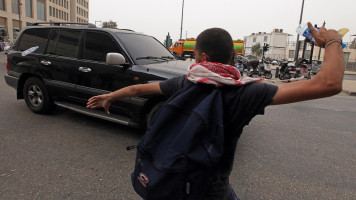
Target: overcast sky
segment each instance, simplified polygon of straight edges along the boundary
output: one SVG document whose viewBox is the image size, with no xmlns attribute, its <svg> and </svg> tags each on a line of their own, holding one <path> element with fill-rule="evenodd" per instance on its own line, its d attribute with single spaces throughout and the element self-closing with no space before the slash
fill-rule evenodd
<svg viewBox="0 0 356 200">
<path fill-rule="evenodd" d="M 265 32 L 270 33 L 275 28 L 282 29 L 287 33 L 294 35 L 290 40 L 296 40 L 297 35 L 295 31 L 299 22 L 302 5 L 302 0 L 184 0 L 183 31 L 183 38 L 197 37 L 198 34 L 207 28 L 218 27 L 226 29 L 232 35 L 233 39 L 243 39 L 243 37 L 258 32 Z M 117 22 L 119 28 L 131 29 L 137 32 L 142 32 L 155 37 L 162 43 L 169 32 L 174 42 L 179 38 L 180 34 L 182 11 L 182 4 L 183 0 L 90 0 L 89 5 L 89 22 L 95 24 L 96 20 L 102 22 L 111 20 Z M 338 29 L 343 28 L 349 28 L 350 32 L 344 37 L 344 41 L 349 42 L 351 39 L 351 35 L 356 35 L 356 0 L 305 0 L 303 15 L 303 22 L 309 21 L 320 26 L 325 20 L 326 24 L 326 28 Z M 97 26 L 101 22 L 96 22 Z"/>
</svg>

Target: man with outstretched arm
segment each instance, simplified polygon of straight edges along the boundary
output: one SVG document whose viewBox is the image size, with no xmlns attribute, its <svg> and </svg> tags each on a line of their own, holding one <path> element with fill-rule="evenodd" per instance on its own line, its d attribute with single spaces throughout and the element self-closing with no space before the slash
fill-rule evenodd
<svg viewBox="0 0 356 200">
<path fill-rule="evenodd" d="M 213 84 L 217 87 L 221 88 L 223 95 L 223 103 L 222 107 L 224 115 L 224 151 L 220 163 L 209 180 L 209 186 L 208 191 L 204 195 L 204 199 L 235 199 L 233 190 L 229 184 L 229 177 L 232 169 L 235 151 L 238 139 L 242 133 L 243 127 L 249 123 L 253 117 L 259 114 L 263 114 L 266 106 L 290 103 L 307 100 L 321 98 L 331 96 L 339 93 L 342 89 L 342 85 L 344 69 L 344 59 L 341 44 L 342 36 L 334 30 L 327 30 L 321 27 L 318 33 L 310 23 L 307 23 L 315 39 L 315 45 L 325 48 L 323 67 L 320 71 L 313 79 L 294 82 L 277 86 L 264 83 L 260 83 L 256 80 L 248 77 L 242 78 L 235 68 L 229 65 L 233 54 L 233 44 L 232 39 L 229 33 L 222 29 L 216 28 L 208 29 L 202 32 L 197 38 L 194 52 L 197 63 L 188 68 L 188 76 L 180 76 L 160 82 L 135 85 L 120 89 L 114 92 L 93 97 L 88 100 L 87 108 L 104 108 L 108 115 L 111 103 L 119 99 L 150 94 L 163 94 L 167 96 L 171 96 L 182 88 L 187 84 Z"/>
</svg>

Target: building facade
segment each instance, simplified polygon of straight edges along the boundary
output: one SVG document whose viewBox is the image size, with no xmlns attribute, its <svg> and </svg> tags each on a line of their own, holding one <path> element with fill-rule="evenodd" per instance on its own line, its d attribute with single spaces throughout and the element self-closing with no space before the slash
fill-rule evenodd
<svg viewBox="0 0 356 200">
<path fill-rule="evenodd" d="M 2 40 L 9 42 L 13 42 L 16 38 L 20 30 L 34 22 L 80 22 L 87 23 L 89 20 L 89 0 L 0 0 L 0 29 L 5 29 L 7 32 L 7 36 Z"/>
<path fill-rule="evenodd" d="M 270 48 L 263 56 L 268 57 L 275 59 L 283 59 L 294 60 L 296 48 L 296 41 L 292 41 L 291 39 L 293 35 L 287 33 L 283 33 L 283 29 L 274 29 L 271 33 L 261 32 L 252 34 L 244 37 L 245 47 L 245 55 L 252 55 L 252 47 L 258 43 L 260 43 L 262 49 L 263 43 L 269 44 Z M 346 48 L 343 49 L 344 53 L 345 64 L 345 68 L 349 69 L 356 70 L 356 49 L 350 47 L 349 43 Z M 315 46 L 313 50 L 312 60 L 323 60 L 324 56 L 324 49 L 320 49 L 319 47 Z M 311 46 L 307 43 L 304 53 L 304 58 L 310 59 L 311 54 L 312 50 Z M 300 47 L 298 54 L 298 58 L 303 57 L 304 38 L 302 36 Z"/>
<path fill-rule="evenodd" d="M 315 46 L 314 45 L 313 51 L 310 45 L 311 44 L 307 44 L 305 50 L 303 48 L 305 47 L 304 46 L 303 41 L 302 41 L 298 55 L 298 59 L 299 58 L 303 57 L 303 49 L 304 50 L 304 57 L 306 59 L 310 59 L 311 55 L 311 52 L 313 52 L 312 59 L 315 60 L 323 60 L 324 58 L 325 49 Z M 356 49 L 352 48 L 350 48 L 350 44 L 347 44 L 346 48 L 343 49 L 344 55 L 345 66 L 345 70 L 347 70 L 356 71 Z M 294 41 L 292 42 L 288 42 L 287 45 L 286 52 L 286 56 L 285 58 L 289 60 L 294 60 L 295 53 L 296 49 L 296 42 Z"/>
<path fill-rule="evenodd" d="M 272 33 L 261 32 L 257 33 L 253 33 L 249 36 L 245 36 L 244 38 L 245 46 L 245 55 L 252 55 L 252 46 L 257 45 L 255 44 L 260 43 L 261 47 L 265 44 L 263 43 L 269 44 L 269 51 L 265 52 L 264 56 L 266 57 L 277 58 L 281 59 L 286 57 L 286 52 L 288 37 L 292 35 L 290 35 L 286 33 L 283 33 L 283 29 L 274 29 Z"/>
</svg>

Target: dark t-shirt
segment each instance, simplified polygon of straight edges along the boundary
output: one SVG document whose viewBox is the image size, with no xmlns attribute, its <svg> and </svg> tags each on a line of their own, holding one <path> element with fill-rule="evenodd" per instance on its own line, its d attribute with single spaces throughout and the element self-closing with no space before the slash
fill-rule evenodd
<svg viewBox="0 0 356 200">
<path fill-rule="evenodd" d="M 273 98 L 277 91 L 278 87 L 273 85 L 262 83 L 253 83 L 241 86 L 227 86 L 221 87 L 223 94 L 224 129 L 224 151 L 220 163 L 217 167 L 214 174 L 210 179 L 209 188 L 205 199 L 227 199 L 229 178 L 233 165 L 234 156 L 238 139 L 242 133 L 243 127 L 251 121 L 253 117 L 259 114 L 264 114 L 264 109 L 272 102 Z M 177 92 L 187 84 L 195 84 L 186 79 L 185 76 L 180 76 L 160 82 L 160 88 L 165 95 L 169 97 Z"/>
</svg>

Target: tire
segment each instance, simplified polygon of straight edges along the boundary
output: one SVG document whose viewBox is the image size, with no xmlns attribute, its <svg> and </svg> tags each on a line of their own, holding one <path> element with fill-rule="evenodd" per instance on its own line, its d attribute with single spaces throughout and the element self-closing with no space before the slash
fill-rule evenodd
<svg viewBox="0 0 356 200">
<path fill-rule="evenodd" d="M 175 52 L 172 53 L 175 58 L 178 59 L 179 59 L 179 55 Z"/>
<path fill-rule="evenodd" d="M 46 114 L 53 110 L 54 105 L 52 100 L 46 87 L 43 82 L 38 78 L 34 77 L 30 77 L 25 81 L 23 89 L 23 95 L 26 103 L 29 109 L 35 113 L 42 114 Z"/>
<path fill-rule="evenodd" d="M 160 101 L 162 102 L 159 102 L 153 106 L 147 115 L 146 120 L 146 125 L 148 128 L 149 123 L 150 124 L 156 113 L 162 105 L 164 102 L 165 101 Z"/>
<path fill-rule="evenodd" d="M 285 73 L 284 75 L 284 79 L 290 79 L 291 77 L 292 76 L 288 73 Z"/>
<path fill-rule="evenodd" d="M 286 79 L 285 78 L 283 73 L 280 73 L 279 75 L 279 79 L 282 80 Z"/>
<path fill-rule="evenodd" d="M 272 77 L 272 73 L 268 72 L 268 74 L 267 72 L 265 76 L 266 78 L 267 79 L 271 79 Z"/>
<path fill-rule="evenodd" d="M 185 61 L 186 59 L 186 54 L 184 52 L 181 56 L 181 60 Z"/>
</svg>

